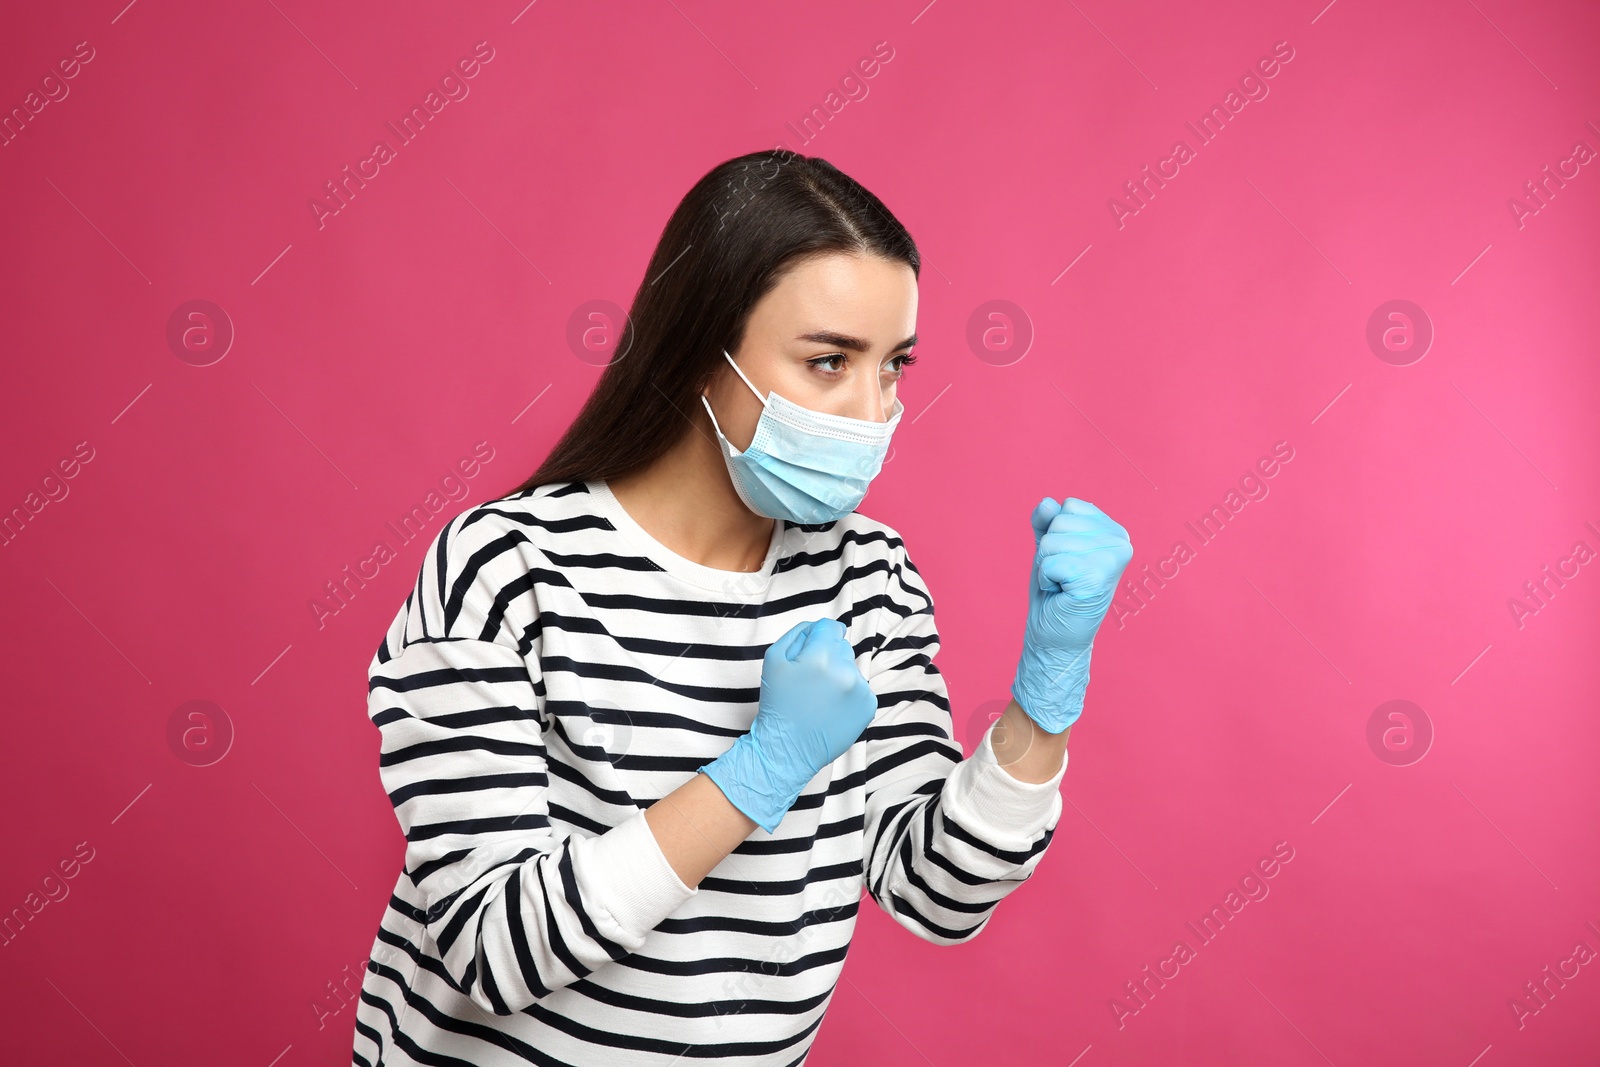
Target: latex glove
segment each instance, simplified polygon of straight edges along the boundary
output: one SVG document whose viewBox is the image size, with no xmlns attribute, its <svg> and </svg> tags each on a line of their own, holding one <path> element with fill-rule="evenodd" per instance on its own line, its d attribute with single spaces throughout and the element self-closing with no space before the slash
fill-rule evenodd
<svg viewBox="0 0 1600 1067">
<path fill-rule="evenodd" d="M 877 696 L 859 670 L 843 624 L 830 618 L 796 625 L 769 647 L 764 655 L 758 712 L 749 731 L 716 759 L 702 768 L 734 805 L 771 834 L 811 779 L 850 748 L 877 713 Z"/>
<path fill-rule="evenodd" d="M 1011 693 L 1024 712 L 1050 734 L 1061 733 L 1077 720 L 1083 708 L 1094 637 L 1113 599 L 1123 570 L 1131 559 L 1133 549 L 1126 530 L 1091 503 L 1070 496 L 1061 504 L 1046 496 L 1031 514 L 1037 549 L 1031 572 L 1029 611 L 1022 650 Z"/>
</svg>

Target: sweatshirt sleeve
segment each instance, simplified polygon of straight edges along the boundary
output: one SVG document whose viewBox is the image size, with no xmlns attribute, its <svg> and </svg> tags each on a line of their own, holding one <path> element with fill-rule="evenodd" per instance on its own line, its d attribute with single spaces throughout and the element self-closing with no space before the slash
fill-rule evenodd
<svg viewBox="0 0 1600 1067">
<path fill-rule="evenodd" d="M 954 736 L 946 682 L 933 661 L 939 649 L 933 600 L 902 544 L 896 546 L 885 596 L 888 625 L 868 664 L 867 679 L 878 696 L 878 713 L 863 735 L 869 753 L 865 824 L 867 886 L 874 899 L 895 921 L 921 938 L 937 944 L 958 944 L 974 938 L 987 923 L 998 903 L 1034 873 L 1063 810 L 1059 789 L 1067 761 L 1047 783 L 1023 783 L 997 763 L 987 732 L 973 756 L 964 759 Z"/>
<path fill-rule="evenodd" d="M 434 539 L 415 587 L 372 661 L 369 672 L 369 716 L 380 732 L 379 776 L 406 838 L 405 871 L 422 905 L 411 910 L 423 933 L 419 948 L 439 964 L 451 985 L 487 1012 L 506 1016 L 640 948 L 648 932 L 698 890 L 685 885 L 671 868 L 640 811 L 600 834 L 570 833 L 551 825 L 535 578 L 544 561 L 519 530 L 497 522 L 487 505 L 456 517 Z"/>
</svg>

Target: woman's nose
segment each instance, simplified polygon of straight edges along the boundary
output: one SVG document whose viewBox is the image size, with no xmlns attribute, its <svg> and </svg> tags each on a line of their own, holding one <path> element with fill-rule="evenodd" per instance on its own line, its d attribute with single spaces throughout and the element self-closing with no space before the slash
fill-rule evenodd
<svg viewBox="0 0 1600 1067">
<path fill-rule="evenodd" d="M 851 416 L 865 421 L 882 422 L 887 421 L 887 412 L 893 405 L 892 397 L 875 380 L 867 384 L 864 395 L 857 399 Z"/>
</svg>

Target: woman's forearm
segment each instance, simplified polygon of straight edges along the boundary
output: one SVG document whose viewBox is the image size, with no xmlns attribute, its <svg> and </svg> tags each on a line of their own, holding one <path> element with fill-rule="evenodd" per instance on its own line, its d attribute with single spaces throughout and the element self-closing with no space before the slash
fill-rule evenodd
<svg viewBox="0 0 1600 1067">
<path fill-rule="evenodd" d="M 1048 782 L 1061 767 L 1071 726 L 1055 735 L 1038 726 L 1013 698 L 992 729 L 991 744 L 997 760 L 1007 772 L 1020 781 L 1034 783 Z"/>
<path fill-rule="evenodd" d="M 695 886 L 756 828 L 756 823 L 732 804 L 710 777 L 701 772 L 646 810 L 645 817 L 664 855 L 685 885 Z M 1007 772 L 1020 781 L 1035 783 L 1049 781 L 1060 769 L 1071 728 L 1054 735 L 1036 725 L 1013 698 L 995 726 L 990 740 L 997 760 Z"/>
<path fill-rule="evenodd" d="M 664 855 L 685 885 L 693 887 L 756 828 L 756 823 L 731 803 L 712 779 L 703 773 L 696 773 L 691 779 L 646 810 L 645 817 Z"/>
</svg>

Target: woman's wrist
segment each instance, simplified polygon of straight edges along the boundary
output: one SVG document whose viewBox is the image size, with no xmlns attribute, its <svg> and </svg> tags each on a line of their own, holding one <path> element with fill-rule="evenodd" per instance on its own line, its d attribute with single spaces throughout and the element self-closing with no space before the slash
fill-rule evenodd
<svg viewBox="0 0 1600 1067">
<path fill-rule="evenodd" d="M 1050 733 L 1035 723 L 1014 697 L 991 729 L 988 739 L 998 763 L 1013 777 L 1022 782 L 1035 783 L 1047 782 L 1061 769 L 1071 726 L 1058 733 Z"/>
<path fill-rule="evenodd" d="M 1016 670 L 1011 691 L 1014 700 L 1046 733 L 1059 733 L 1073 724 L 1081 714 L 1090 677 L 1090 664 L 1093 640 L 1084 648 L 1069 652 L 1062 650 L 1038 651 L 1026 642 Z"/>
<path fill-rule="evenodd" d="M 660 849 L 677 876 L 687 886 L 693 888 L 756 827 L 754 822 L 727 799 L 719 786 L 704 773 L 697 773 L 686 783 L 645 809 L 645 818 Z"/>
<path fill-rule="evenodd" d="M 780 781 L 772 764 L 761 756 L 759 744 L 751 732 L 738 737 L 728 750 L 701 768 L 702 772 L 718 786 L 731 803 L 768 833 L 773 832 L 806 784 Z"/>
</svg>

